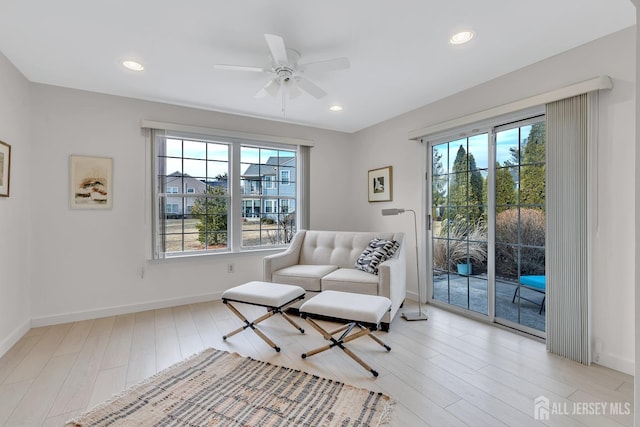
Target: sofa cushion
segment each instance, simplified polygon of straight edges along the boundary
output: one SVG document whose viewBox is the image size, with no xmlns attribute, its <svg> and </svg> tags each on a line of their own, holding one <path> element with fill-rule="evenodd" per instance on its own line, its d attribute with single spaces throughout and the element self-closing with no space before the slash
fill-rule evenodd
<svg viewBox="0 0 640 427">
<path fill-rule="evenodd" d="M 299 286 L 306 290 L 313 291 L 321 291 L 321 278 L 325 276 L 338 268 L 336 265 L 312 265 L 298 264 L 275 271 L 272 274 L 272 281 L 276 283 L 295 285 Z"/>
<path fill-rule="evenodd" d="M 332 290 L 372 295 L 378 295 L 378 276 L 352 268 L 340 268 L 328 274 L 322 278 L 321 283 L 322 291 Z"/>
<path fill-rule="evenodd" d="M 376 238 L 371 240 L 355 263 L 355 268 L 373 274 L 378 274 L 378 268 L 380 264 L 392 256 L 396 252 L 400 245 L 397 241 Z"/>
</svg>

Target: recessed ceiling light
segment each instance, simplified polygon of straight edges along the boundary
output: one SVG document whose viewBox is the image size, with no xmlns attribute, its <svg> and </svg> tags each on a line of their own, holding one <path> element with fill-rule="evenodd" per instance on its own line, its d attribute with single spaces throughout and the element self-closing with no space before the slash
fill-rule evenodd
<svg viewBox="0 0 640 427">
<path fill-rule="evenodd" d="M 122 62 L 122 65 L 126 68 L 133 71 L 142 71 L 144 70 L 144 66 L 138 62 L 130 60 L 126 60 Z"/>
<path fill-rule="evenodd" d="M 333 105 L 329 107 L 329 110 L 333 112 L 338 112 L 343 110 L 343 107 L 339 105 Z"/>
<path fill-rule="evenodd" d="M 474 33 L 472 31 L 466 30 L 468 31 L 462 31 L 455 34 L 450 37 L 449 42 L 451 44 L 456 45 L 463 44 L 468 42 L 474 37 Z"/>
</svg>

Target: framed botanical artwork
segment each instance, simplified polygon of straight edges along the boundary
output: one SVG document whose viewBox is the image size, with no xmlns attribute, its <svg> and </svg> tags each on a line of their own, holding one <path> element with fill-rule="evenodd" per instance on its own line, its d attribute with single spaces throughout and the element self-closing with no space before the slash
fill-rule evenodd
<svg viewBox="0 0 640 427">
<path fill-rule="evenodd" d="M 11 154 L 11 146 L 1 141 L 0 142 L 0 197 L 9 197 L 10 185 L 10 176 Z"/>
<path fill-rule="evenodd" d="M 113 180 L 112 176 L 113 162 L 113 158 L 96 157 L 72 155 L 70 158 L 70 205 L 72 209 L 111 209 L 113 200 Z"/>
<path fill-rule="evenodd" d="M 385 167 L 368 171 L 368 201 L 371 202 L 392 201 L 392 167 L 390 166 Z"/>
</svg>

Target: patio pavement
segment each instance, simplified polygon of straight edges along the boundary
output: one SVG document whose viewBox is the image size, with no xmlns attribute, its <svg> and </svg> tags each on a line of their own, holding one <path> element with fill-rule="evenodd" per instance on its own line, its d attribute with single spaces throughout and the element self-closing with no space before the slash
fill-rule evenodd
<svg viewBox="0 0 640 427">
<path fill-rule="evenodd" d="M 434 275 L 434 299 L 483 314 L 487 313 L 488 309 L 487 286 L 487 278 L 486 274 L 463 276 L 453 273 Z M 521 299 L 516 298 L 514 304 L 512 301 L 517 284 L 512 282 L 496 280 L 496 317 L 542 331 L 545 331 L 545 310 L 539 315 L 540 305 Z M 543 294 L 522 287 L 522 297 L 538 302 L 542 302 Z"/>
</svg>

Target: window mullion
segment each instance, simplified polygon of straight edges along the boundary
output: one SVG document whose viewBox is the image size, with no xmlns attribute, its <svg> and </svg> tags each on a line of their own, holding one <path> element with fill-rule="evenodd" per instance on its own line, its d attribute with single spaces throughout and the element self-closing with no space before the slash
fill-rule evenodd
<svg viewBox="0 0 640 427">
<path fill-rule="evenodd" d="M 232 144 L 230 152 L 230 166 L 229 189 L 230 197 L 229 202 L 228 225 L 228 231 L 231 237 L 230 242 L 230 251 L 235 252 L 240 251 L 242 246 L 242 212 L 241 175 L 241 144 Z"/>
<path fill-rule="evenodd" d="M 496 212 L 496 161 L 497 157 L 496 146 L 496 129 L 492 128 L 489 132 L 489 146 L 487 186 L 487 200 L 488 208 L 487 219 L 488 223 L 487 248 L 487 273 L 489 286 L 488 287 L 488 317 L 490 322 L 494 322 L 496 314 L 496 293 L 495 282 L 496 278 L 495 259 L 495 250 L 496 240 L 495 236 Z"/>
</svg>

